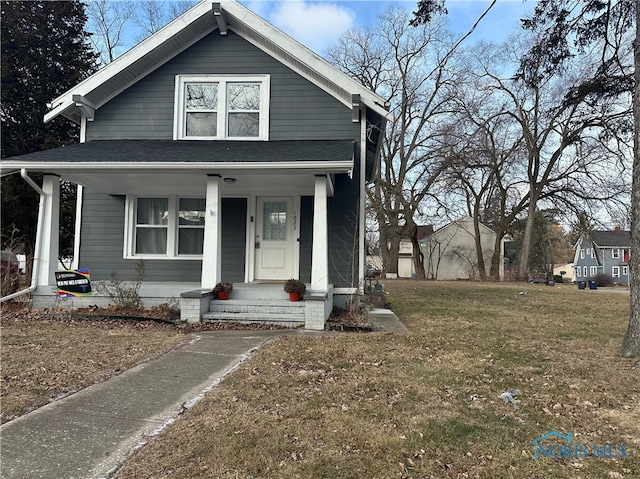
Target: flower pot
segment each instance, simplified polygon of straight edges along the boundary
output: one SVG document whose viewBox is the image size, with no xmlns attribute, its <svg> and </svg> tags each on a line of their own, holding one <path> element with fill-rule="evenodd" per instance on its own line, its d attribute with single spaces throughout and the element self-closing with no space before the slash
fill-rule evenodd
<svg viewBox="0 0 640 479">
<path fill-rule="evenodd" d="M 216 294 L 218 300 L 228 300 L 229 298 L 229 292 L 223 291 L 221 291 Z"/>
<path fill-rule="evenodd" d="M 298 292 L 291 292 L 289 293 L 290 301 L 300 301 L 301 299 L 301 294 Z"/>
</svg>

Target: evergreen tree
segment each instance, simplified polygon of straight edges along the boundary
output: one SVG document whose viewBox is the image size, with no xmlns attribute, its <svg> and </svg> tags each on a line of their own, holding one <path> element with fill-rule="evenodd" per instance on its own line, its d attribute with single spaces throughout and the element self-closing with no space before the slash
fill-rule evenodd
<svg viewBox="0 0 640 479">
<path fill-rule="evenodd" d="M 67 120 L 60 117 L 46 124 L 43 119 L 47 109 L 46 104 L 59 95 L 81 81 L 95 70 L 96 56 L 91 49 L 89 35 L 85 30 L 86 17 L 83 3 L 79 1 L 2 1 L 0 18 L 1 36 L 1 150 L 2 158 L 68 145 L 78 141 L 78 127 Z M 38 205 L 38 196 L 18 175 L 12 175 L 2 179 L 2 227 L 3 243 L 15 227 L 22 238 L 24 251 L 31 254 L 35 241 L 35 234 Z M 67 202 L 62 205 L 61 238 L 61 252 L 68 252 L 71 247 L 73 231 L 62 225 L 74 223 L 67 218 L 74 213 L 74 206 Z M 73 199 L 74 186 L 63 183 L 63 197 Z"/>
</svg>

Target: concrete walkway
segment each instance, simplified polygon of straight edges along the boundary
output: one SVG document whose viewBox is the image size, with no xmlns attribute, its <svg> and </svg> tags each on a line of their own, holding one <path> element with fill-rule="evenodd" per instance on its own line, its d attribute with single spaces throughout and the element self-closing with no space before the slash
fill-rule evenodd
<svg viewBox="0 0 640 479">
<path fill-rule="evenodd" d="M 171 423 L 177 416 L 239 365 L 257 348 L 273 337 L 282 335 L 283 331 L 200 332 L 195 340 L 150 362 L 139 365 L 102 383 L 94 385 L 10 422 L 0 427 L 1 449 L 1 478 L 87 479 L 105 477 L 133 452 L 143 441 L 143 437 L 156 433 Z M 291 331 L 283 334 L 301 334 Z"/>
<path fill-rule="evenodd" d="M 339 334 L 298 330 L 274 330 L 270 331 L 220 331 L 199 333 L 193 341 L 152 361 L 137 366 L 104 382 L 96 384 L 14 420 L 0 427 L 1 454 L 0 477 L 4 479 L 91 479 L 107 477 L 123 463 L 136 449 L 144 444 L 146 437 L 156 434 L 169 425 L 183 411 L 194 404 L 267 341 L 282 335 Z M 407 335 L 408 331 L 389 310 L 374 310 L 373 321 L 384 332 Z"/>
</svg>

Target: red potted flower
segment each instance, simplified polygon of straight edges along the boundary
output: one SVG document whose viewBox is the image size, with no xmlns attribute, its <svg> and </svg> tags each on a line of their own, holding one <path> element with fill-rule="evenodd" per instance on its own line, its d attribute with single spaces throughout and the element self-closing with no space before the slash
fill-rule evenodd
<svg viewBox="0 0 640 479">
<path fill-rule="evenodd" d="M 284 288 L 285 292 L 289 293 L 290 301 L 300 301 L 306 290 L 306 285 L 302 281 L 295 279 L 289 279 L 284 284 Z"/>
<path fill-rule="evenodd" d="M 218 300 L 228 300 L 230 292 L 233 290 L 233 284 L 230 282 L 218 282 L 213 289 L 213 293 L 215 293 Z"/>
</svg>

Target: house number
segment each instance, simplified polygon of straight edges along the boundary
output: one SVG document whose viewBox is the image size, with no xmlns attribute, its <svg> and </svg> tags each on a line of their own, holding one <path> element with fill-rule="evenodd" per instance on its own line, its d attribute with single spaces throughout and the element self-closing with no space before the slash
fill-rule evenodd
<svg viewBox="0 0 640 479">
<path fill-rule="evenodd" d="M 292 221 L 293 232 L 297 230 L 297 215 L 294 211 Z"/>
</svg>

